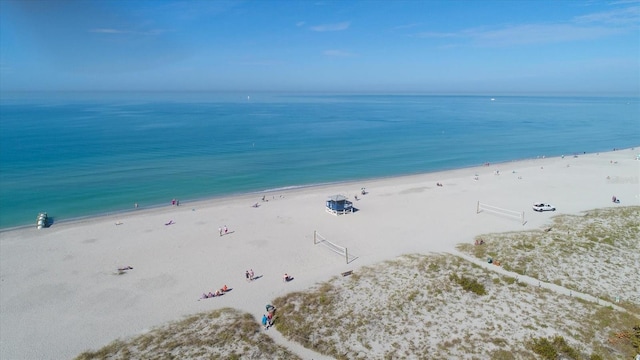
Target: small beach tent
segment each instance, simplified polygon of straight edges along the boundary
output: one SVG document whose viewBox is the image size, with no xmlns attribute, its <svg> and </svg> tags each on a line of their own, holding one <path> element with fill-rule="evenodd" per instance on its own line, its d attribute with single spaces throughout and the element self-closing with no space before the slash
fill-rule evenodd
<svg viewBox="0 0 640 360">
<path fill-rule="evenodd" d="M 352 213 L 353 209 L 352 202 L 347 200 L 347 197 L 340 195 L 335 195 L 328 198 L 330 199 L 326 201 L 326 211 L 332 214 L 337 215 L 341 214 Z"/>
</svg>

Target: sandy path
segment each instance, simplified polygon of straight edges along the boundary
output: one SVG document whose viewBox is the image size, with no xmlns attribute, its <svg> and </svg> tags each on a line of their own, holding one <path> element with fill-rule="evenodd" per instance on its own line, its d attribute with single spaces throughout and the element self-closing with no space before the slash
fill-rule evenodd
<svg viewBox="0 0 640 360">
<path fill-rule="evenodd" d="M 603 306 L 609 306 L 619 311 L 625 312 L 627 310 L 613 303 L 595 297 L 591 295 L 566 288 L 555 284 L 542 281 L 538 279 L 506 270 L 501 267 L 493 265 L 455 250 L 452 254 L 481 267 L 497 273 L 515 278 L 518 282 L 522 282 L 532 286 L 535 286 L 553 291 L 560 294 L 572 297 L 576 297 Z"/>
</svg>

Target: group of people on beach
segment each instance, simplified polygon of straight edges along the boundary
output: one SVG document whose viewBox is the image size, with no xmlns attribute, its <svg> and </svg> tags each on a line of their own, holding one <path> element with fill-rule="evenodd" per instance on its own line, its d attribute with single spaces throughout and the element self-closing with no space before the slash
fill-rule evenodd
<svg viewBox="0 0 640 360">
<path fill-rule="evenodd" d="M 201 297 L 201 299 L 204 299 L 216 297 L 224 295 L 229 289 L 226 284 L 224 286 L 214 292 L 203 293 Z"/>
<path fill-rule="evenodd" d="M 254 280 L 255 278 L 254 272 L 251 268 L 250 270 L 246 270 L 245 275 L 247 281 L 249 282 Z"/>
<path fill-rule="evenodd" d="M 266 314 L 263 314 L 262 320 L 261 322 L 265 330 L 267 330 L 273 325 L 276 308 L 272 305 L 268 304 L 266 306 Z"/>
<path fill-rule="evenodd" d="M 129 270 L 133 270 L 133 267 L 129 266 L 124 266 L 126 267 L 119 267 L 117 270 L 117 274 L 120 275 L 124 274 L 125 273 Z"/>
</svg>

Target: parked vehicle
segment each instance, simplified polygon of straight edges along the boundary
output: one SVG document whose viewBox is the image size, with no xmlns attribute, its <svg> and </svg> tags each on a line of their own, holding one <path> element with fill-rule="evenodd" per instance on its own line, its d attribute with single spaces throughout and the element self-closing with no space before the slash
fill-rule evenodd
<svg viewBox="0 0 640 360">
<path fill-rule="evenodd" d="M 547 211 L 555 211 L 556 209 L 554 205 L 543 203 L 534 203 L 533 206 L 533 210 L 536 211 L 540 212 Z"/>
</svg>

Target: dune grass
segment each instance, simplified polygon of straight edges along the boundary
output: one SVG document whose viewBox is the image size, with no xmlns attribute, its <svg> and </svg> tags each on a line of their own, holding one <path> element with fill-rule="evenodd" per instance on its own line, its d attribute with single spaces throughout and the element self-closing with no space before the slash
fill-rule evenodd
<svg viewBox="0 0 640 360">
<path fill-rule="evenodd" d="M 515 233 L 482 235 L 486 246 L 460 245 L 460 250 L 482 258 L 490 257 L 500 260 L 505 268 L 615 301 L 612 291 L 620 292 L 621 304 L 630 312 L 621 311 L 519 282 L 516 278 L 500 275 L 478 267 L 452 255 L 409 255 L 377 265 L 359 269 L 349 277 L 336 277 L 308 291 L 292 293 L 274 300 L 280 312 L 276 328 L 289 338 L 317 351 L 341 359 L 447 358 L 473 355 L 479 358 L 510 359 L 546 357 L 550 354 L 579 359 L 630 358 L 640 351 L 635 344 L 634 327 L 640 326 L 635 298 L 640 284 L 636 267 L 627 266 L 637 260 L 640 207 L 590 211 L 583 216 L 561 216 L 555 218 L 550 230 L 540 230 Z"/>
<path fill-rule="evenodd" d="M 234 309 L 226 308 L 206 313 L 194 315 L 181 321 L 168 324 L 153 330 L 148 333 L 127 340 L 117 340 L 106 346 L 96 351 L 87 351 L 77 356 L 75 360 L 104 359 L 202 359 L 300 359 L 282 347 L 275 344 L 272 339 L 263 333 L 259 324 L 250 314 L 242 313 Z"/>
<path fill-rule="evenodd" d="M 636 314 L 640 314 L 640 258 L 640 207 L 618 207 L 589 211 L 581 216 L 562 215 L 554 217 L 552 224 L 544 229 L 518 232 L 480 235 L 476 238 L 484 240 L 485 245 L 460 244 L 458 250 L 481 259 L 492 258 L 499 259 L 505 269 L 588 294 L 610 302 L 617 302 L 621 306 Z"/>
<path fill-rule="evenodd" d="M 606 358 L 631 356 L 634 350 L 631 341 L 613 343 L 609 341 L 616 333 L 628 331 L 638 319 L 631 315 L 535 287 L 520 286 L 515 279 L 499 275 L 471 264 L 451 255 L 408 255 L 392 261 L 358 270 L 356 277 L 347 278 L 337 277 L 319 285 L 311 291 L 292 293 L 273 301 L 279 310 L 277 329 L 292 340 L 337 359 L 447 358 L 472 354 L 480 358 L 535 358 L 535 352 L 531 345 L 533 339 L 559 335 L 583 358 L 602 356 Z M 487 295 L 466 290 L 459 283 L 462 277 L 482 285 Z"/>
</svg>

